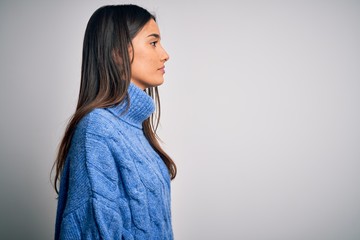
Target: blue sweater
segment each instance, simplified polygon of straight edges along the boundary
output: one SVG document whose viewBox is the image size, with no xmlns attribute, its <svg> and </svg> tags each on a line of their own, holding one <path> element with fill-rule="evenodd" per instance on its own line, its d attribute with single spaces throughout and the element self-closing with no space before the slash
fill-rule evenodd
<svg viewBox="0 0 360 240">
<path fill-rule="evenodd" d="M 168 170 L 163 161 L 150 145 L 143 133 L 142 122 L 152 114 L 155 108 L 153 100 L 142 90 L 131 83 L 128 90 L 130 101 L 130 109 L 125 113 L 126 102 L 110 108 L 100 109 L 95 109 L 84 117 L 77 126 L 74 134 L 61 178 L 55 230 L 55 239 L 148 239 L 173 239 L 170 206 L 170 178 Z"/>
</svg>

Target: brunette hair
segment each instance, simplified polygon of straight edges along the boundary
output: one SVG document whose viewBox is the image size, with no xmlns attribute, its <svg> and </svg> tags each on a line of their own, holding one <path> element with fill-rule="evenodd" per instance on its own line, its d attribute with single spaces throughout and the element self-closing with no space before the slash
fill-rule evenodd
<svg viewBox="0 0 360 240">
<path fill-rule="evenodd" d="M 81 81 L 78 101 L 76 110 L 69 122 L 62 140 L 59 146 L 57 157 L 53 166 L 56 170 L 54 181 L 54 188 L 57 193 L 61 175 L 76 126 L 83 117 L 95 108 L 106 108 L 120 103 L 129 98 L 127 91 L 130 84 L 131 74 L 131 60 L 134 56 L 129 56 L 129 47 L 133 48 L 131 41 L 150 19 L 156 20 L 154 15 L 150 14 L 147 10 L 135 5 L 111 5 L 109 6 L 104 6 L 95 11 L 89 20 L 86 28 L 83 45 L 81 76 Z M 157 110 L 147 119 L 143 123 L 143 131 L 150 144 L 163 160 L 169 171 L 171 179 L 175 178 L 177 171 L 176 165 L 169 155 L 161 148 L 156 133 L 160 116 L 160 100 L 157 87 L 146 88 L 145 92 L 154 99 Z"/>
</svg>

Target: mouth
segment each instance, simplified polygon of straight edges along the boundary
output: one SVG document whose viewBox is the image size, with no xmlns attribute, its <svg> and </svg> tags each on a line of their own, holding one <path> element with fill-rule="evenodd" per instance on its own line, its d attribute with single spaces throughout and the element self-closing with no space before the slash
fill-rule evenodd
<svg viewBox="0 0 360 240">
<path fill-rule="evenodd" d="M 165 73 L 165 66 L 163 66 L 160 68 L 157 69 L 163 73 Z"/>
</svg>

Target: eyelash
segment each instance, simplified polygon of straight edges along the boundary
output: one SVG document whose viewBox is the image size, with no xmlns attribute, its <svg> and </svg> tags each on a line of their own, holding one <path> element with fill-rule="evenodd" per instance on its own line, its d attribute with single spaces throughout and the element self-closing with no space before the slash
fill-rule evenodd
<svg viewBox="0 0 360 240">
<path fill-rule="evenodd" d="M 153 41 L 155 42 L 152 42 L 149 44 L 155 47 L 157 46 L 155 45 L 159 42 L 157 41 Z"/>
</svg>

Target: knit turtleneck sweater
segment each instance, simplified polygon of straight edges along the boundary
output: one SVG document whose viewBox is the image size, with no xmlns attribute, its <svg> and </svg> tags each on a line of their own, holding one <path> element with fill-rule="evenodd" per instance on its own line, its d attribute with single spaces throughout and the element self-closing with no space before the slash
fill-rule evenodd
<svg viewBox="0 0 360 240">
<path fill-rule="evenodd" d="M 170 206 L 170 178 L 168 170 L 163 161 L 150 145 L 143 132 L 142 124 L 153 112 L 155 107 L 152 98 L 139 88 L 131 83 L 128 89 L 130 108 L 126 111 L 127 100 L 113 107 L 94 110 L 85 116 L 77 125 L 65 163 L 61 178 L 55 229 L 55 239 L 106 239 L 110 240 L 119 239 L 173 239 Z"/>
</svg>

